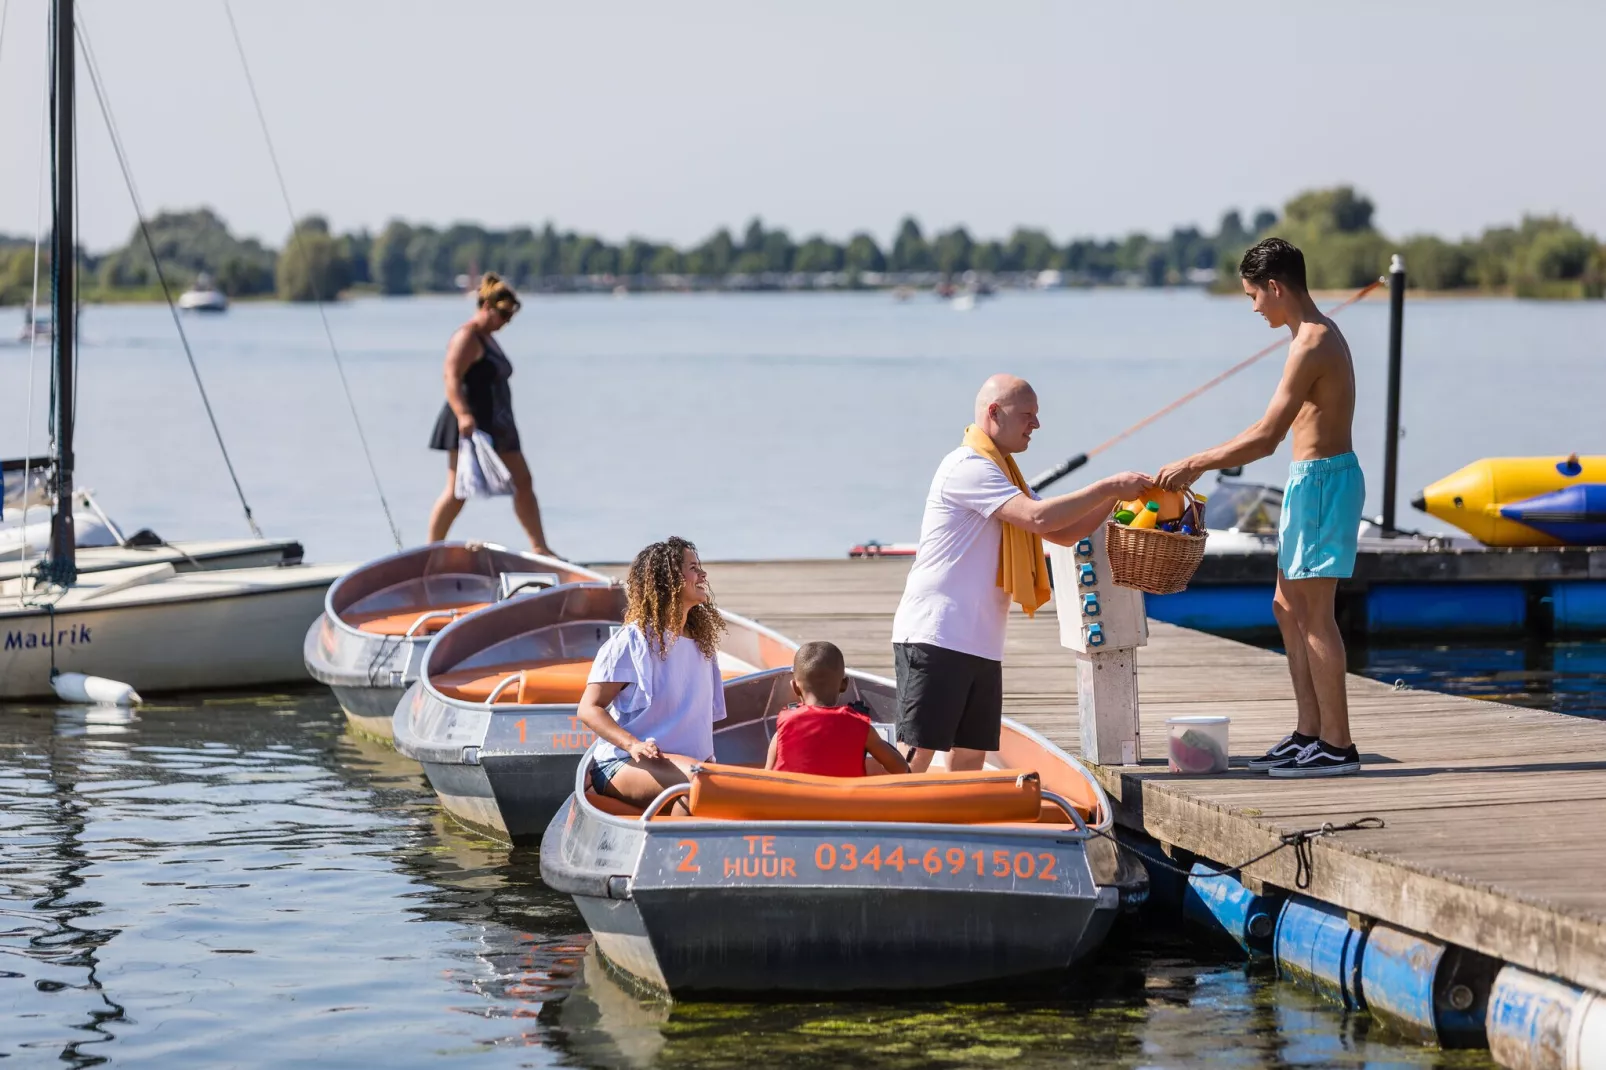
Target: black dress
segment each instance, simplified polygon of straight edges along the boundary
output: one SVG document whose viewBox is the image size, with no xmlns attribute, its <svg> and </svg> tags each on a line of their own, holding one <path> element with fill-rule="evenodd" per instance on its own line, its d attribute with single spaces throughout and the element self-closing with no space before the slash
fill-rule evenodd
<svg viewBox="0 0 1606 1070">
<path fill-rule="evenodd" d="M 489 335 L 479 334 L 483 354 L 465 372 L 462 380 L 467 401 L 477 429 L 485 431 L 491 438 L 497 452 L 520 452 L 520 439 L 514 419 L 509 379 L 513 371 L 511 363 L 494 340 Z M 449 404 L 444 404 L 431 434 L 430 447 L 439 450 L 456 451 L 459 445 L 458 419 Z"/>
</svg>

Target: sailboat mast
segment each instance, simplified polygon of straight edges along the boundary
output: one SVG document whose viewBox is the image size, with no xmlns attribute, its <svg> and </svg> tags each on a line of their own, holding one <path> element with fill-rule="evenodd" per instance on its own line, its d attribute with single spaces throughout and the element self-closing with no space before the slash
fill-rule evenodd
<svg viewBox="0 0 1606 1070">
<path fill-rule="evenodd" d="M 54 52 L 55 214 L 52 259 L 54 330 L 57 389 L 55 488 L 49 555 L 52 579 L 69 584 L 76 578 L 75 535 L 73 521 L 73 428 L 74 396 L 73 365 L 76 299 L 76 265 L 73 192 L 75 133 L 75 53 L 73 0 L 54 0 Z"/>
</svg>

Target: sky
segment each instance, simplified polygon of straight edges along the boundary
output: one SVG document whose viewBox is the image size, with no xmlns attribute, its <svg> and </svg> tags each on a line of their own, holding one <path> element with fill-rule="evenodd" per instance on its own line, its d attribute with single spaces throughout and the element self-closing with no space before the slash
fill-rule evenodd
<svg viewBox="0 0 1606 1070">
<path fill-rule="evenodd" d="M 1606 5 L 1573 1 L 1254 4 L 808 0 L 569 3 L 378 0 L 234 0 L 234 11 L 297 213 L 323 213 L 337 229 L 381 228 L 387 220 L 561 226 L 617 240 L 632 235 L 687 244 L 756 216 L 799 237 L 867 230 L 885 241 L 908 213 L 928 229 L 964 224 L 975 237 L 1003 236 L 1017 224 L 1044 226 L 1059 240 L 1215 224 L 1225 208 L 1277 207 L 1300 189 L 1350 182 L 1376 202 L 1384 231 L 1464 236 L 1529 213 L 1563 213 L 1594 233 L 1606 232 L 1606 140 L 1599 137 L 1600 43 L 1606 40 Z M 235 231 L 278 245 L 289 228 L 220 0 L 79 0 L 146 209 L 213 206 Z M 0 0 L 6 14 L 0 68 L 0 234 L 35 232 L 48 0 Z M 86 79 L 79 97 L 81 240 L 97 251 L 125 242 L 135 218 Z"/>
</svg>

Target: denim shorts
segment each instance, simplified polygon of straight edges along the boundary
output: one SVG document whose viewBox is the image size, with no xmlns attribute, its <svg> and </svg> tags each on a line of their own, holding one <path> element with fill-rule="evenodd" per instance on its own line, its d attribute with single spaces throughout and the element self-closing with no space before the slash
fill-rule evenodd
<svg viewBox="0 0 1606 1070">
<path fill-rule="evenodd" d="M 1365 496 L 1365 479 L 1353 451 L 1333 457 L 1292 463 L 1279 518 L 1278 566 L 1286 579 L 1347 578 L 1353 575 Z"/>
<path fill-rule="evenodd" d="M 605 789 L 620 769 L 629 764 L 630 758 L 617 756 L 611 758 L 595 760 L 591 765 L 589 772 L 589 779 L 594 791 L 599 794 L 606 794 Z"/>
</svg>

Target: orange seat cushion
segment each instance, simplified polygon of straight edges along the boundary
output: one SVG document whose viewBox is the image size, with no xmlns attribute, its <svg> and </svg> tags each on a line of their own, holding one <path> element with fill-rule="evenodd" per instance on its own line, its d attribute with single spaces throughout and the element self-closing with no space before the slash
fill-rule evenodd
<svg viewBox="0 0 1606 1070">
<path fill-rule="evenodd" d="M 691 810 L 694 817 L 729 820 L 803 820 L 964 824 L 1038 821 L 1042 810 L 1039 778 L 1035 772 L 1019 770 L 987 770 L 972 772 L 935 772 L 856 778 L 838 778 L 705 763 L 695 769 L 691 781 Z"/>
<path fill-rule="evenodd" d="M 593 660 L 586 658 L 543 663 L 533 667 L 510 666 L 489 668 L 483 667 L 440 674 L 431 678 L 432 685 L 442 694 L 460 701 L 482 703 L 505 678 L 517 674 L 520 682 L 504 690 L 498 697 L 498 704 L 577 704 L 584 691 Z"/>
<path fill-rule="evenodd" d="M 366 633 L 389 636 L 403 636 L 423 614 L 456 612 L 456 616 L 462 616 L 486 607 L 490 602 L 466 602 L 462 603 L 451 603 L 435 606 L 416 606 L 404 610 L 373 613 L 345 613 L 341 615 L 343 621 Z M 415 631 L 414 635 L 432 635 L 450 624 L 457 617 L 444 615 L 429 618 Z"/>
<path fill-rule="evenodd" d="M 643 809 L 620 800 L 609 796 L 601 795 L 589 788 L 585 794 L 585 799 L 598 809 L 606 813 L 617 816 L 640 818 Z"/>
</svg>

